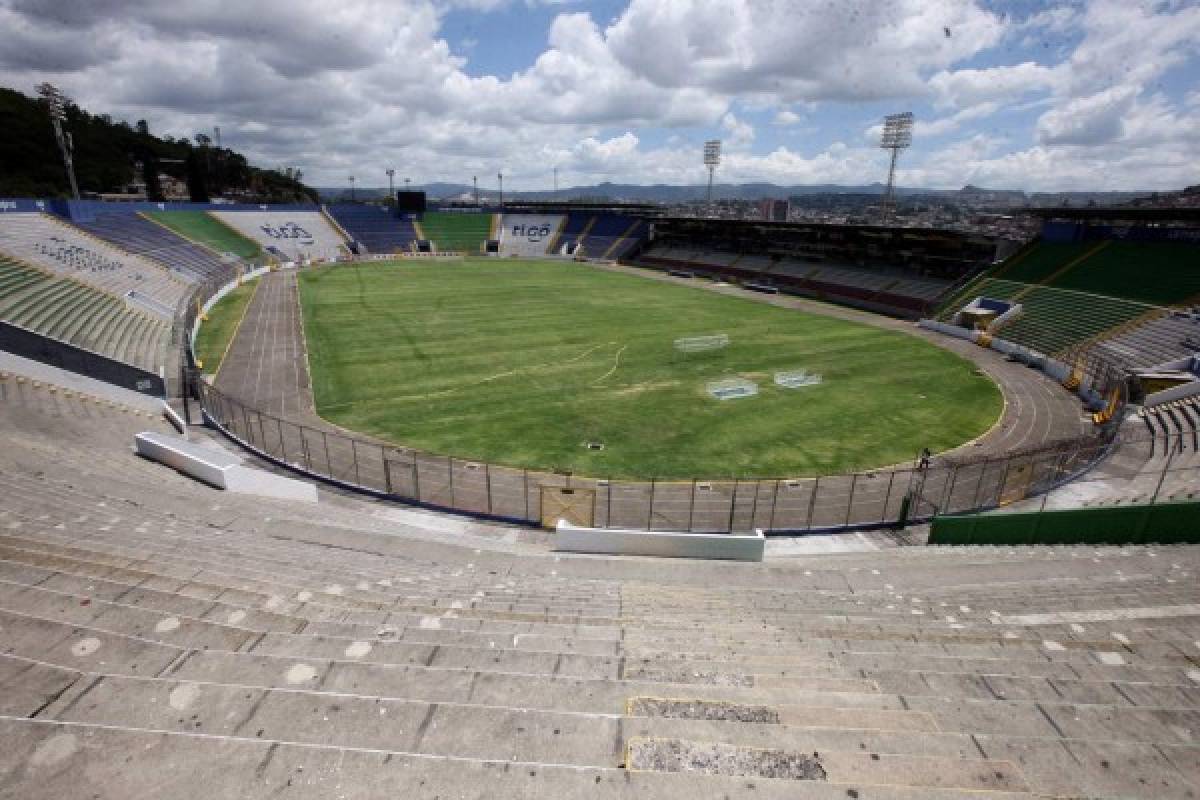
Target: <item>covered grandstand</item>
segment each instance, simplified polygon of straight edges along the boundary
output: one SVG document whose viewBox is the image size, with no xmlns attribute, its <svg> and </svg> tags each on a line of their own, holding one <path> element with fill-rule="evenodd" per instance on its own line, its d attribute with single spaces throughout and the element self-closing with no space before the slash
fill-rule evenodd
<svg viewBox="0 0 1200 800">
<path fill-rule="evenodd" d="M 654 267 L 729 279 L 745 284 L 830 301 L 913 319 L 933 309 L 942 295 L 965 278 L 989 266 L 1013 245 L 986 237 L 947 232 L 884 227 L 682 219 L 656 220 L 652 245 L 636 255 L 638 263 Z"/>
</svg>

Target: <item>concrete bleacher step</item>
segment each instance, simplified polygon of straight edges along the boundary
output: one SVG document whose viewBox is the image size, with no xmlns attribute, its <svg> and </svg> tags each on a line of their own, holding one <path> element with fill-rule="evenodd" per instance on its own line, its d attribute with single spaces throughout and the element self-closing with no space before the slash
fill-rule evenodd
<svg viewBox="0 0 1200 800">
<path fill-rule="evenodd" d="M 879 730 L 902 732 L 933 731 L 931 718 L 908 712 L 894 712 L 890 724 L 880 713 L 811 708 L 781 713 L 782 720 L 769 725 L 670 718 L 622 717 L 618 715 L 423 701 L 299 688 L 269 689 L 226 684 L 76 672 L 33 665 L 5 683 L 10 695 L 23 687 L 28 694 L 27 711 L 40 719 L 92 724 L 113 724 L 148 729 L 260 738 L 316 745 L 398 750 L 423 755 L 609 767 L 619 766 L 640 740 L 712 736 L 724 746 L 750 750 L 766 745 L 787 750 L 807 750 L 814 741 L 822 741 L 820 761 L 827 781 L 974 789 L 1023 788 L 1021 778 L 1008 764 L 984 761 L 958 741 L 958 752 L 942 754 L 934 743 L 905 745 L 901 736 L 880 735 Z M 816 739 L 824 728 L 838 729 L 842 735 Z M 845 727 L 879 726 L 846 732 Z M 903 713 L 913 721 L 902 725 Z"/>
<path fill-rule="evenodd" d="M 201 680 L 126 678 L 51 669 L 35 663 L 4 682 L 7 689 L 24 689 L 28 706 L 42 719 L 182 732 L 204 731 L 205 735 L 251 737 L 328 746 L 378 748 L 457 758 L 493 758 L 607 767 L 646 742 L 688 741 L 695 750 L 755 751 L 763 749 L 818 756 L 826 781 L 842 784 L 962 788 L 975 790 L 1026 788 L 1028 779 L 1014 761 L 988 753 L 1018 754 L 1026 762 L 1035 747 L 1047 752 L 1060 747 L 1118 761 L 1138 749 L 1136 743 L 1056 738 L 1039 733 L 1030 740 L 1026 720 L 1015 736 L 938 732 L 947 716 L 934 719 L 924 712 L 894 712 L 890 723 L 878 712 L 810 707 L 768 709 L 780 715 L 767 724 L 687 718 L 695 702 L 676 703 L 686 717 L 639 713 L 635 716 L 555 711 L 533 712 L 526 708 L 402 700 L 368 693 L 306 688 L 315 678 L 287 681 L 298 688 L 272 690 Z M 1142 750 L 1142 774 L 1152 752 L 1161 796 L 1175 796 L 1172 780 L 1179 778 L 1164 752 L 1186 759 L 1195 755 L 1196 747 L 1170 742 L 1159 748 Z M 483 732 L 483 740 L 464 741 L 463 731 Z M 1060 765 L 1039 780 L 1062 780 Z M 0 661 L 0 676 L 18 672 Z M 193 659 L 219 658 L 220 653 L 197 653 Z M 10 712 L 17 694 L 7 692 Z M 1088 712 L 1070 709 L 1076 719 Z"/>
<path fill-rule="evenodd" d="M 49 333 L 53 336 L 74 343 L 78 343 L 84 331 L 89 330 L 91 322 L 99 310 L 109 304 L 110 300 L 99 293 L 92 293 L 69 314 L 62 315 L 54 328 Z"/>
<path fill-rule="evenodd" d="M 282 791 L 295 798 L 326 798 L 366 786 L 372 796 L 481 798 L 578 797 L 617 798 L 732 797 L 748 791 L 765 800 L 791 798 L 885 800 L 1012 800 L 1033 796 L 1026 793 L 968 791 L 808 781 L 752 780 L 705 775 L 633 772 L 615 768 L 581 768 L 541 763 L 521 763 L 427 757 L 412 754 L 338 747 L 313 747 L 246 737 L 228 737 L 138 729 L 127 726 L 84 725 L 10 718 L 0 719 L 0 766 L 11 776 L 14 790 L 64 796 L 77 795 L 84 774 L 87 788 L 113 797 L 133 796 L 145 785 L 149 774 L 161 795 L 185 799 L 221 796 L 259 797 Z"/>
<path fill-rule="evenodd" d="M 576 559 L 408 539 L 408 517 L 374 516 L 374 505 L 323 502 L 304 510 L 221 495 L 131 456 L 128 437 L 146 420 L 69 394 L 0 379 L 0 418 L 9 445 L 0 454 L 0 795 L 115 796 L 282 796 L 625 797 L 1194 797 L 1200 788 L 1200 605 L 1195 590 L 1196 553 L 1189 548 L 901 548 L 888 553 L 789 558 L 749 571 L 722 565 Z"/>
</svg>

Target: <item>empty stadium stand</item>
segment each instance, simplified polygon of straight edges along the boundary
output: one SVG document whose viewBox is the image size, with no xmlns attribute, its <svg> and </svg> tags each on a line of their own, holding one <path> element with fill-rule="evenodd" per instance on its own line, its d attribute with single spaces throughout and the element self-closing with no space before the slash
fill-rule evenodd
<svg viewBox="0 0 1200 800">
<path fill-rule="evenodd" d="M 586 257 L 618 260 L 628 255 L 640 242 L 646 232 L 646 224 L 644 220 L 623 215 L 607 214 L 597 216 L 583 237 L 581 243 Z"/>
<path fill-rule="evenodd" d="M 595 224 L 596 217 L 593 213 L 571 211 L 568 215 L 557 238 L 552 242 L 549 249 L 552 254 L 565 255 L 573 254 L 577 247 L 581 244 L 584 237 Z"/>
<path fill-rule="evenodd" d="M 1197 338 L 1193 315 L 1171 305 L 1190 303 L 1200 292 L 1200 245 L 1183 242 L 1157 241 L 1122 241 L 1103 239 L 1072 242 L 1038 241 L 963 287 L 942 308 L 938 318 L 951 322 L 962 307 L 974 297 L 987 297 L 1021 303 L 1023 313 L 1013 321 L 995 327 L 988 332 L 1045 354 L 1062 357 L 1079 348 L 1093 349 L 1111 363 L 1130 369 L 1151 366 L 1196 352 Z"/>
<path fill-rule="evenodd" d="M 1200 310 L 1194 309 L 1190 311 L 1163 311 L 1138 324 L 1128 326 L 1111 334 L 1097 345 L 1097 349 L 1108 362 L 1130 369 L 1156 366 L 1200 352 Z"/>
<path fill-rule="evenodd" d="M 129 252 L 157 262 L 180 273 L 185 280 L 193 281 L 204 280 L 224 272 L 227 266 L 218 253 L 183 238 L 167 227 L 140 215 L 118 211 L 107 213 L 95 213 L 90 221 L 76 222 L 77 227 L 114 244 Z"/>
<path fill-rule="evenodd" d="M 486 240 L 497 238 L 498 230 L 497 215 L 480 212 L 451 212 L 447 211 L 435 212 L 430 211 L 422 215 L 419 223 L 418 238 L 432 241 L 437 251 L 444 252 L 460 252 L 465 254 L 474 255 L 481 253 Z"/>
<path fill-rule="evenodd" d="M 171 229 L 190 240 L 205 246 L 224 257 L 233 256 L 244 259 L 256 259 L 262 254 L 262 248 L 258 243 L 241 235 L 212 215 L 201 211 L 151 211 L 144 214 L 146 218 Z"/>
<path fill-rule="evenodd" d="M 154 796 L 181 798 L 296 796 L 699 798 L 942 800 L 1089 797 L 1195 798 L 1200 789 L 1199 547 L 938 547 L 773 556 L 768 566 L 549 555 L 544 534 L 471 526 L 326 494 L 315 507 L 222 494 L 131 455 L 131 434 L 164 425 L 131 408 L 3 375 L 0 390 L 0 569 L 0 789 L 13 797 Z"/>
<path fill-rule="evenodd" d="M 1148 242 L 1101 240 L 1071 243 L 1039 242 L 1025 255 L 999 267 L 993 276 L 1007 280 L 1125 298 L 1153 305 L 1171 305 L 1200 294 L 1200 246 L 1181 242 Z"/>
<path fill-rule="evenodd" d="M 839 302 L 898 315 L 911 317 L 932 306 L 951 284 L 947 281 L 931 277 L 918 278 L 896 269 L 883 266 L 871 268 L 833 262 L 825 258 L 803 259 L 785 256 L 747 255 L 733 252 L 662 245 L 653 245 L 638 255 L 638 261 L 647 265 L 686 270 L 712 277 L 722 277 L 794 294 Z"/>
<path fill-rule="evenodd" d="M 329 205 L 328 211 L 354 240 L 365 247 L 367 252 L 379 254 L 410 251 L 417 236 L 410 217 L 406 215 L 398 217 L 389 209 L 381 206 L 358 204 Z"/>
<path fill-rule="evenodd" d="M 281 260 L 302 262 L 315 259 L 330 260 L 349 254 L 346 241 L 330 224 L 320 211 L 242 211 L 212 211 L 211 215 L 244 236 L 251 239 L 269 252 L 274 252 Z"/>
<path fill-rule="evenodd" d="M 41 334 L 153 372 L 166 363 L 171 331 L 171 325 L 161 318 L 134 310 L 113 296 L 66 277 L 60 277 L 0 255 L 0 319 Z"/>
<path fill-rule="evenodd" d="M 9 213 L 0 215 L 0 251 L 18 259 L 40 266 L 57 274 L 72 277 L 118 297 L 131 298 L 148 311 L 170 319 L 186 297 L 194 281 L 170 270 L 160 264 L 118 248 L 49 214 L 37 213 Z"/>
<path fill-rule="evenodd" d="M 962 233 L 872 226 L 674 218 L 654 219 L 654 240 L 647 248 L 634 248 L 636 263 L 648 267 L 687 272 L 913 319 L 932 313 L 946 293 L 991 265 L 998 250 L 1009 250 L 1010 243 Z"/>
</svg>

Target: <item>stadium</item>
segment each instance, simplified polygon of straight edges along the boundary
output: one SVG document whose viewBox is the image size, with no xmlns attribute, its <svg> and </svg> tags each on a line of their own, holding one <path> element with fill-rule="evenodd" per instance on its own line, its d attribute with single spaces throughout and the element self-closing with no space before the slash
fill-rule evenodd
<svg viewBox="0 0 1200 800">
<path fill-rule="evenodd" d="M 261 170 L 205 132 L 194 144 L 83 111 L 45 83 L 36 100 L 6 89 L 0 96 L 0 414 L 0 798 L 756 798 L 985 800 L 1200 797 L 1200 189 L 1123 203 L 1037 203 L 952 215 L 963 224 L 916 224 L 924 198 L 901 213 L 896 158 L 912 143 L 913 113 L 888 115 L 871 141 L 891 158 L 887 184 L 866 194 L 869 213 L 789 219 L 788 201 L 713 202 L 721 142 L 703 142 L 708 181 L 687 204 L 559 190 L 510 193 L 447 192 L 389 186 L 375 194 L 309 189 L 298 169 Z M 317 135 L 267 106 L 225 135 L 260 144 L 278 128 L 316 149 Z M 360 52 L 343 51 L 331 13 L 310 59 L 333 58 L 346 93 Z M 402 147 L 420 154 L 430 135 L 414 112 Z M 970 32 L 937 23 L 937 47 L 955 48 Z M 158 12 L 144 11 L 147 55 Z M 480 134 L 465 150 L 499 147 Z M 343 151 L 319 153 L 342 171 Z M 305 72 L 289 55 L 276 70 Z"/>
</svg>

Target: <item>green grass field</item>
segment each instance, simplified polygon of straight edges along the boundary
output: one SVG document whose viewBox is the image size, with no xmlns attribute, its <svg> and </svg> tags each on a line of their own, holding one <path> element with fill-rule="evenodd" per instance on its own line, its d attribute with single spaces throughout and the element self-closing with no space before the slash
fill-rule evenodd
<svg viewBox="0 0 1200 800">
<path fill-rule="evenodd" d="M 201 324 L 194 343 L 195 356 L 203 363 L 203 371 L 209 374 L 215 374 L 252 298 L 259 279 L 255 279 L 244 283 L 221 299 L 208 313 L 208 319 Z"/>
<path fill-rule="evenodd" d="M 262 252 L 258 244 L 246 238 L 207 213 L 196 211 L 169 211 L 167 212 L 148 212 L 147 217 L 168 227 L 187 238 L 205 245 L 220 253 L 231 252 L 243 258 L 257 258 Z"/>
<path fill-rule="evenodd" d="M 998 388 L 964 359 L 909 335 L 570 263 L 476 259 L 450 264 L 407 262 L 327 267 L 300 273 L 300 290 L 316 406 L 322 417 L 341 426 L 426 450 L 509 465 L 624 478 L 761 477 L 835 473 L 908 461 L 923 447 L 944 450 L 981 434 L 997 419 L 1003 404 Z M 758 396 L 720 402 L 705 392 L 706 380 L 744 376 L 759 383 Z M 732 343 L 720 351 L 684 356 L 674 351 L 674 338 L 726 332 Z M 773 384 L 774 371 L 804 369 L 825 376 L 820 386 L 785 391 Z M 587 450 L 587 442 L 603 442 L 604 450 Z"/>
</svg>

